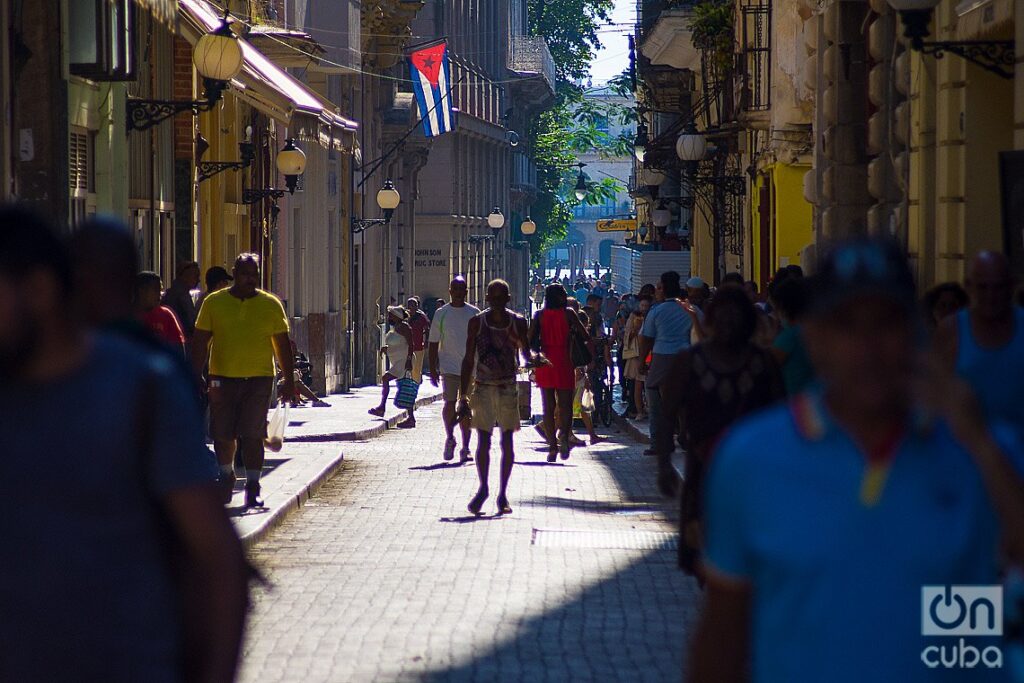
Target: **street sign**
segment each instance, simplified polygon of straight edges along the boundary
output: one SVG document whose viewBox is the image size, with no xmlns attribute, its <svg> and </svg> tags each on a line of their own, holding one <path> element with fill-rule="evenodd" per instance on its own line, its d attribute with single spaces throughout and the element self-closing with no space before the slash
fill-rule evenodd
<svg viewBox="0 0 1024 683">
<path fill-rule="evenodd" d="M 637 231 L 637 222 L 636 218 L 625 218 L 623 219 L 606 219 L 598 220 L 596 226 L 598 232 L 616 232 Z"/>
</svg>

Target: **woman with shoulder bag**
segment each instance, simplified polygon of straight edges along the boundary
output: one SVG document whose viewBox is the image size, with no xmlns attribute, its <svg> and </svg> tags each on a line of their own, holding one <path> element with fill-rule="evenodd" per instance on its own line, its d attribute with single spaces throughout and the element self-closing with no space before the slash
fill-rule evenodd
<svg viewBox="0 0 1024 683">
<path fill-rule="evenodd" d="M 568 296 L 563 286 L 557 283 L 548 286 L 545 291 L 544 308 L 534 315 L 529 334 L 532 346 L 546 357 L 550 364 L 536 368 L 537 386 L 542 390 L 544 434 L 549 446 L 547 462 L 555 462 L 559 453 L 564 460 L 569 457 L 571 445 L 572 398 L 575 387 L 575 374 L 571 351 L 574 333 L 586 336 L 586 331 L 576 314 L 567 308 Z"/>
</svg>

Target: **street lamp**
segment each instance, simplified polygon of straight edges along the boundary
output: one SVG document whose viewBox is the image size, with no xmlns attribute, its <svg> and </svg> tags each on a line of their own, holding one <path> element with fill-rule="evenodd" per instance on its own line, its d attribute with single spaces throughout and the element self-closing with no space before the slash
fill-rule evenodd
<svg viewBox="0 0 1024 683">
<path fill-rule="evenodd" d="M 637 160 L 641 163 L 643 163 L 646 152 L 646 147 L 649 143 L 648 130 L 646 124 L 641 120 L 637 127 L 637 131 L 634 141 L 634 154 Z"/>
<path fill-rule="evenodd" d="M 676 152 L 679 159 L 685 162 L 697 162 L 705 157 L 707 150 L 707 143 L 705 137 L 697 132 L 695 125 L 691 122 L 684 128 L 683 132 L 678 138 L 676 142 Z"/>
<path fill-rule="evenodd" d="M 352 234 L 358 234 L 376 225 L 388 225 L 392 219 L 394 212 L 400 204 L 401 198 L 391 179 L 387 179 L 382 187 L 376 194 L 376 201 L 383 214 L 383 218 L 365 219 L 352 217 Z"/>
<path fill-rule="evenodd" d="M 488 225 L 492 231 L 492 235 L 469 235 L 468 238 L 469 243 L 474 244 L 497 239 L 499 232 L 505 223 L 505 218 L 501 211 L 500 207 L 495 206 L 487 218 Z"/>
<path fill-rule="evenodd" d="M 223 91 L 234 77 L 241 71 L 244 61 L 242 49 L 239 40 L 230 27 L 229 15 L 226 10 L 223 21 L 218 28 L 202 36 L 197 42 L 193 51 L 193 64 L 203 81 L 205 100 L 162 100 L 128 97 L 126 104 L 126 121 L 128 132 L 148 129 L 181 112 L 190 111 L 194 114 L 212 109 L 221 98 Z"/>
<path fill-rule="evenodd" d="M 203 156 L 209 148 L 209 143 L 201 133 L 197 135 L 195 146 L 198 173 L 197 182 L 202 182 L 222 172 L 229 170 L 241 170 L 250 166 L 255 158 L 255 148 L 252 142 L 252 126 L 247 126 L 244 140 L 238 144 L 240 161 L 202 161 Z"/>
<path fill-rule="evenodd" d="M 659 203 L 658 207 L 651 212 L 651 218 L 654 226 L 660 230 L 667 227 L 671 222 L 671 211 L 664 206 L 664 203 Z"/>
<path fill-rule="evenodd" d="M 944 57 L 946 52 L 954 53 L 984 69 L 1003 78 L 1012 79 L 1014 74 L 1015 56 L 1015 40 L 924 41 L 930 34 L 929 26 L 934 8 L 939 4 L 940 0 L 889 0 L 889 4 L 900 13 L 904 28 L 904 35 L 909 41 L 912 49 L 923 54 L 931 54 L 937 59 Z"/>
<path fill-rule="evenodd" d="M 521 224 L 520 229 L 521 235 L 527 236 L 535 234 L 537 227 L 535 222 L 531 218 L 528 214 L 525 220 Z"/>
<path fill-rule="evenodd" d="M 285 176 L 287 192 L 293 195 L 297 187 L 299 176 L 303 174 L 306 163 L 306 157 L 302 150 L 295 145 L 293 138 L 288 138 L 284 147 L 277 155 L 276 166 L 278 171 Z M 253 204 L 264 199 L 269 198 L 276 200 L 284 196 L 286 190 L 275 188 L 267 188 L 263 189 L 251 189 L 243 190 L 242 202 L 246 204 Z"/>
<path fill-rule="evenodd" d="M 574 191 L 574 195 L 578 201 L 583 201 L 589 192 L 586 183 L 586 179 L 583 170 L 586 164 L 580 161 L 577 165 L 579 169 L 576 185 Z"/>
<path fill-rule="evenodd" d="M 495 206 L 492 210 L 487 219 L 488 225 L 495 233 L 503 227 L 505 223 L 505 218 L 501 211 L 500 207 Z"/>
</svg>

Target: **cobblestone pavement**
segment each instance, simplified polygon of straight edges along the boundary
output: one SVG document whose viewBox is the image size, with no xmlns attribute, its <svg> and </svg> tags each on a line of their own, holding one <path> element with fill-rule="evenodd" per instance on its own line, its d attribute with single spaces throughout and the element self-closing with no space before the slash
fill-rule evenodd
<svg viewBox="0 0 1024 683">
<path fill-rule="evenodd" d="M 518 462 L 510 486 L 511 516 L 496 517 L 493 496 L 477 521 L 464 508 L 477 486 L 474 467 L 443 464 L 439 403 L 417 412 L 420 426 L 412 431 L 391 431 L 374 441 L 344 444 L 345 461 L 341 470 L 313 499 L 254 549 L 253 557 L 275 585 L 270 591 L 258 589 L 243 661 L 242 681 L 588 681 L 680 681 L 687 637 L 695 621 L 700 593 L 674 566 L 675 552 L 663 546 L 676 512 L 654 493 L 653 460 L 625 437 L 574 452 L 565 464 L 547 465 L 541 439 L 529 428 L 516 436 Z M 496 462 L 492 464 L 492 496 L 497 490 Z M 587 534 L 547 533 L 553 531 L 592 532 Z"/>
</svg>

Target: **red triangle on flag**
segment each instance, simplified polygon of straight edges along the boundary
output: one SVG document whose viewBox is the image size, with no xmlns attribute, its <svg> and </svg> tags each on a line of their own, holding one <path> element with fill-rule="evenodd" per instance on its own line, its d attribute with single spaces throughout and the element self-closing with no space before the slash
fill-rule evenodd
<svg viewBox="0 0 1024 683">
<path fill-rule="evenodd" d="M 415 68 L 422 73 L 433 87 L 438 87 L 439 74 L 446 51 L 446 43 L 442 43 L 420 49 L 410 53 L 410 59 Z"/>
</svg>

